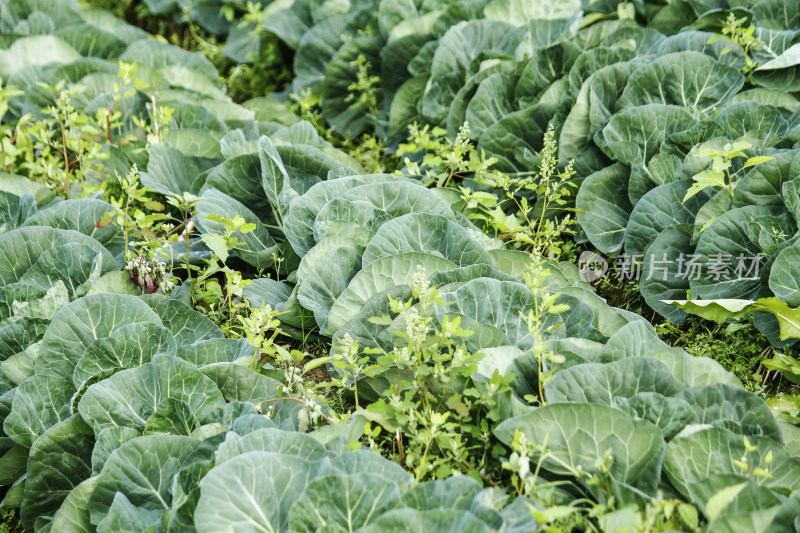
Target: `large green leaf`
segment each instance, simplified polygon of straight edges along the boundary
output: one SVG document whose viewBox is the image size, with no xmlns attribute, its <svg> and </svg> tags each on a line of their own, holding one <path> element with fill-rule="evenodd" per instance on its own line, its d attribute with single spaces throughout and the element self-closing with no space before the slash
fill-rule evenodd
<svg viewBox="0 0 800 533">
<path fill-rule="evenodd" d="M 800 63 L 800 43 L 797 43 L 786 50 L 780 55 L 774 59 L 758 67 L 753 74 L 754 79 L 758 85 L 769 88 L 782 90 L 788 92 L 795 92 L 800 90 L 800 77 L 797 73 L 798 66 Z"/>
<path fill-rule="evenodd" d="M 221 192 L 214 189 L 208 189 L 202 195 L 197 207 L 198 216 L 195 220 L 202 233 L 224 235 L 224 226 L 220 223 L 207 219 L 208 215 L 215 215 L 230 219 L 240 216 L 247 224 L 255 224 L 255 229 L 249 233 L 235 232 L 231 235 L 245 244 L 236 246 L 231 250 L 244 260 L 257 268 L 270 268 L 275 263 L 272 254 L 278 250 L 278 245 L 273 239 L 268 230 L 257 216 L 243 204 Z"/>
<path fill-rule="evenodd" d="M 485 13 L 488 18 L 499 20 L 518 25 L 530 20 L 570 18 L 581 9 L 581 2 L 577 0 L 571 0 L 563 2 L 558 0 L 550 0 L 534 3 L 530 3 L 523 0 L 493 0 L 485 7 Z"/>
<path fill-rule="evenodd" d="M 698 211 L 703 204 L 709 200 L 709 195 L 702 192 L 683 203 L 684 196 L 692 183 L 687 180 L 680 180 L 658 186 L 648 192 L 637 202 L 632 211 L 625 232 L 625 253 L 631 255 L 644 253 L 648 246 L 667 229 L 676 224 L 693 224 Z"/>
<path fill-rule="evenodd" d="M 123 492 L 117 492 L 106 515 L 97 525 L 97 529 L 98 533 L 109 533 L 113 532 L 128 533 L 136 533 L 154 530 L 163 513 L 161 509 L 150 509 L 138 507 L 132 503 Z"/>
<path fill-rule="evenodd" d="M 96 436 L 96 441 L 91 458 L 93 475 L 99 474 L 102 470 L 103 466 L 113 452 L 123 444 L 142 435 L 141 431 L 130 427 L 111 427 L 101 430 Z"/>
<path fill-rule="evenodd" d="M 220 362 L 202 367 L 202 373 L 215 383 L 225 400 L 229 402 L 236 401 L 247 401 L 258 403 L 277 398 L 281 383 L 276 380 L 243 366 L 233 363 Z"/>
<path fill-rule="evenodd" d="M 59 280 L 43 294 L 41 296 L 37 295 L 30 299 L 24 300 L 12 300 L 11 305 L 11 311 L 14 316 L 8 321 L 12 324 L 16 321 L 22 319 L 35 319 L 50 320 L 56 313 L 60 309 L 69 303 L 69 292 L 64 283 Z M 29 292 L 26 296 L 33 295 Z"/>
<path fill-rule="evenodd" d="M 64 307 L 55 315 L 42 340 L 43 349 L 49 354 L 46 358 L 37 358 L 36 369 L 37 375 L 62 376 L 69 376 L 89 345 L 97 339 L 109 336 L 118 328 L 135 323 L 152 323 L 161 326 L 161 320 L 145 303 L 135 296 L 111 294 L 96 294 L 81 298 Z"/>
<path fill-rule="evenodd" d="M 744 82 L 744 76 L 736 69 L 716 61 L 711 57 L 700 52 L 684 51 L 662 55 L 652 62 L 641 67 L 631 76 L 619 101 L 619 105 L 621 109 L 654 103 L 660 103 L 681 106 L 698 118 L 711 113 L 716 108 L 721 108 L 727 100 L 741 88 Z"/>
<path fill-rule="evenodd" d="M 676 305 L 687 312 L 721 323 L 730 320 L 739 320 L 750 314 L 761 311 L 772 314 L 778 321 L 780 340 L 795 339 L 800 338 L 800 310 L 791 308 L 784 302 L 775 297 L 762 298 L 757 301 L 738 299 L 692 300 L 664 300 L 663 303 Z"/>
<path fill-rule="evenodd" d="M 627 62 L 610 65 L 599 70 L 595 74 L 589 92 L 589 114 L 590 126 L 589 133 L 599 148 L 604 149 L 605 145 L 603 141 L 601 132 L 617 109 L 617 103 L 624 90 L 629 77 L 637 68 L 636 64 Z"/>
<path fill-rule="evenodd" d="M 575 61 L 581 53 L 581 48 L 570 42 L 558 42 L 536 50 L 531 60 L 527 62 L 513 91 L 513 100 L 518 108 L 523 108 L 541 102 L 559 103 L 568 83 L 566 75 L 570 73 Z M 472 113 L 468 113 L 468 117 L 472 123 Z M 497 97 L 500 97 L 501 92 L 497 90 Z M 479 91 L 483 88 L 484 83 Z"/>
<path fill-rule="evenodd" d="M 153 39 L 148 36 L 131 43 L 125 53 L 121 55 L 120 59 L 128 61 L 134 61 L 153 68 L 159 68 L 177 64 L 197 72 L 210 80 L 218 80 L 218 74 L 212 63 L 202 54 L 198 52 L 190 52 L 176 46 L 169 45 L 165 42 Z"/>
<path fill-rule="evenodd" d="M 233 362 L 242 357 L 248 356 L 252 357 L 253 353 L 253 348 L 249 345 L 245 339 L 238 339 L 216 338 L 199 341 L 192 344 L 180 346 L 177 350 L 177 356 L 198 366 L 202 366 L 222 362 Z"/>
<path fill-rule="evenodd" d="M 690 432 L 685 436 L 679 435 L 668 443 L 663 467 L 664 472 L 673 486 L 686 498 L 691 497 L 689 488 L 692 484 L 707 478 L 712 474 L 739 474 L 743 472 L 735 463 L 746 457 L 748 462 L 753 468 L 766 466 L 772 476 L 759 481 L 761 485 L 788 493 L 797 489 L 800 472 L 800 461 L 790 458 L 779 444 L 767 437 L 747 437 L 756 449 L 751 453 L 746 452 L 744 437 L 721 428 L 710 428 Z M 765 457 L 771 453 L 773 458 L 769 466 L 764 463 Z"/>
<path fill-rule="evenodd" d="M 421 112 L 426 119 L 435 124 L 443 124 L 450 104 L 455 97 L 457 92 L 468 78 L 474 72 L 470 70 L 472 60 L 480 54 L 494 53 L 511 55 L 519 40 L 518 32 L 514 32 L 511 24 L 494 20 L 483 19 L 469 21 L 463 24 L 451 26 L 442 37 L 434 53 L 431 65 L 431 75 L 421 102 Z"/>
<path fill-rule="evenodd" d="M 105 213 L 116 212 L 112 205 L 104 201 L 90 198 L 85 198 L 60 202 L 41 210 L 25 221 L 24 226 L 47 226 L 69 230 L 75 230 L 94 238 L 116 257 L 122 254 L 124 246 L 123 232 L 115 224 L 99 227 L 98 223 Z"/>
<path fill-rule="evenodd" d="M 731 105 L 741 102 L 750 101 L 763 105 L 770 105 L 791 112 L 795 111 L 800 103 L 792 94 L 776 89 L 769 89 L 757 88 L 742 91 L 736 94 L 730 101 Z"/>
<path fill-rule="evenodd" d="M 261 181 L 262 189 L 276 219 L 282 222 L 285 214 L 285 200 L 284 191 L 288 192 L 292 186 L 289 175 L 273 142 L 269 137 L 264 136 L 259 139 L 259 149 L 258 153 L 261 169 Z"/>
<path fill-rule="evenodd" d="M 366 247 L 363 254 L 363 264 L 367 265 L 383 257 L 405 252 L 424 252 L 438 254 L 461 267 L 482 263 L 490 265 L 494 263 L 484 248 L 470 236 L 469 231 L 462 226 L 442 216 L 425 213 L 413 213 L 398 217 L 381 225 Z"/>
<path fill-rule="evenodd" d="M 81 58 L 81 54 L 63 40 L 51 35 L 37 35 L 17 39 L 7 50 L 0 50 L 0 77 L 7 79 L 24 68 L 35 65 L 61 64 L 68 63 Z"/>
<path fill-rule="evenodd" d="M 753 5 L 753 13 L 759 25 L 767 28 L 782 29 L 795 29 L 800 21 L 800 9 L 797 5 L 784 3 L 778 0 L 763 0 Z"/>
<path fill-rule="evenodd" d="M 671 397 L 666 397 L 656 392 L 642 392 L 628 398 L 618 397 L 614 399 L 613 406 L 626 411 L 637 417 L 648 421 L 658 426 L 664 435 L 665 440 L 669 441 L 686 426 L 697 422 L 697 416 L 692 406 L 683 399 Z"/>
<path fill-rule="evenodd" d="M 419 119 L 419 113 L 417 105 L 423 94 L 428 81 L 428 75 L 419 75 L 411 78 L 401 85 L 391 102 L 391 106 L 389 112 L 389 129 L 388 134 L 389 138 L 405 138 L 409 126 Z"/>
<path fill-rule="evenodd" d="M 63 503 L 53 517 L 51 531 L 58 531 L 66 533 L 95 533 L 95 528 L 91 523 L 88 508 L 89 499 L 94 490 L 97 481 L 97 477 L 91 477 L 81 482 L 68 494 Z"/>
<path fill-rule="evenodd" d="M 301 496 L 316 469 L 316 464 L 302 458 L 269 452 L 253 451 L 235 457 L 211 470 L 201 484 L 201 493 L 195 514 L 195 523 L 198 533 L 216 533 L 246 531 L 269 533 L 287 530 L 290 509 Z M 235 492 L 230 491 L 231 486 L 238 487 Z"/>
<path fill-rule="evenodd" d="M 325 447 L 316 439 L 309 435 L 292 431 L 285 431 L 274 428 L 267 428 L 254 431 L 242 436 L 232 432 L 228 433 L 224 442 L 220 444 L 215 456 L 216 465 L 221 464 L 247 452 L 262 451 L 298 457 L 314 462 L 320 461 L 326 457 Z"/>
<path fill-rule="evenodd" d="M 359 176 L 350 176 L 324 181 L 313 186 L 303 195 L 291 202 L 284 224 L 284 228 L 287 239 L 298 256 L 303 257 L 319 241 L 315 238 L 314 229 L 314 221 L 318 213 L 328 202 L 349 190 L 363 184 L 398 181 L 403 179 L 387 174 L 374 174 Z"/>
<path fill-rule="evenodd" d="M 495 429 L 496 436 L 508 446 L 513 441 L 515 431 L 521 431 L 531 443 L 545 447 L 552 455 L 543 457 L 541 467 L 558 475 L 571 475 L 580 470 L 596 475 L 611 456 L 607 472 L 615 482 L 615 489 L 625 501 L 624 487 L 637 487 L 649 494 L 654 494 L 659 481 L 652 474 L 654 468 L 658 469 L 663 452 L 663 441 L 661 431 L 650 422 L 635 419 L 622 411 L 608 406 L 576 403 L 547 404 L 523 415 L 506 420 Z M 605 498 L 598 490 L 587 487 L 596 497 Z"/>
<path fill-rule="evenodd" d="M 429 510 L 470 510 L 475 499 L 481 491 L 481 486 L 471 478 L 466 476 L 454 476 L 449 478 L 427 482 L 413 486 L 401 495 L 400 502 L 403 506 L 422 511 Z"/>
<path fill-rule="evenodd" d="M 143 431 L 145 435 L 171 434 L 172 435 L 192 435 L 194 431 L 200 427 L 201 423 L 195 415 L 191 407 L 183 400 L 172 398 L 166 398 L 161 401 L 153 414 L 146 421 Z"/>
<path fill-rule="evenodd" d="M 328 263 L 327 256 L 342 247 L 350 247 L 360 253 L 363 252 L 363 247 L 359 247 L 356 242 L 346 236 L 331 236 L 322 240 L 311 248 L 306 255 L 302 258 L 297 270 L 296 275 L 298 284 L 302 283 L 307 275 L 314 271 L 318 271 L 319 265 Z"/>
<path fill-rule="evenodd" d="M 523 283 L 496 280 L 487 278 L 478 278 L 466 283 L 452 292 L 442 294 L 445 301 L 452 304 L 437 307 L 436 314 L 439 319 L 454 313 L 473 321 L 475 326 L 496 332 L 498 344 L 480 342 L 474 338 L 467 338 L 468 343 L 478 348 L 502 345 L 514 345 L 524 349 L 529 348 L 534 340 L 524 318 L 535 305 L 535 297 Z M 543 320 L 542 327 L 545 329 L 556 324 L 559 320 L 555 314 Z M 473 328 L 472 324 L 462 322 L 461 327 Z M 482 336 L 479 329 L 477 336 Z"/>
<path fill-rule="evenodd" d="M 225 403 L 223 396 L 213 381 L 204 375 L 193 365 L 176 357 L 167 355 L 156 355 L 146 364 L 140 367 L 121 371 L 107 379 L 91 385 L 85 392 L 78 405 L 78 411 L 97 433 L 106 428 L 122 426 L 143 430 L 149 417 L 157 411 L 162 401 L 172 399 L 184 401 L 201 421 L 208 420 L 216 409 L 221 409 Z"/>
<path fill-rule="evenodd" d="M 23 524 L 28 528 L 32 528 L 35 520 L 40 517 L 51 517 L 59 508 L 64 500 L 75 487 L 91 475 L 91 450 L 94 443 L 94 435 L 90 427 L 77 414 L 51 427 L 35 441 L 31 447 L 21 513 Z"/>
<path fill-rule="evenodd" d="M 27 193 L 31 193 L 34 197 L 35 205 L 40 208 L 47 206 L 55 198 L 55 194 L 45 185 L 32 181 L 25 177 L 0 171 L 0 190 L 7 192 L 20 197 Z"/>
<path fill-rule="evenodd" d="M 793 307 L 800 306 L 800 281 L 797 275 L 797 265 L 800 260 L 800 247 L 796 244 L 785 248 L 778 254 L 770 270 L 769 277 L 769 287 L 778 298 Z"/>
<path fill-rule="evenodd" d="M 313 312 L 315 319 L 321 330 L 326 329 L 329 313 L 336 300 L 347 288 L 350 281 L 361 271 L 362 259 L 356 249 L 348 246 L 343 246 L 327 253 L 323 261 L 318 262 L 311 271 L 306 274 L 298 286 L 297 295 L 298 302 L 305 308 Z"/>
<path fill-rule="evenodd" d="M 360 347 L 381 347 L 388 351 L 392 349 L 397 338 L 392 332 L 391 325 L 377 324 L 368 319 L 391 314 L 390 296 L 397 301 L 407 301 L 413 297 L 411 287 L 407 285 L 397 285 L 385 291 L 380 292 L 370 297 L 362 307 L 358 314 L 333 334 L 332 353 L 337 353 L 344 335 L 348 334 L 359 343 Z M 329 366 L 329 372 L 335 371 L 335 367 Z"/>
<path fill-rule="evenodd" d="M 789 531 L 795 533 L 800 530 L 800 493 L 795 493 L 784 501 L 769 527 L 765 533 L 779 533 L 782 531 Z"/>
<path fill-rule="evenodd" d="M 317 242 L 328 236 L 345 235 L 355 240 L 358 244 L 365 246 L 382 224 L 391 219 L 410 213 L 422 213 L 442 216 L 453 219 L 452 211 L 447 202 L 428 189 L 418 184 L 402 181 L 363 184 L 347 191 L 327 203 L 315 217 L 313 228 Z"/>
<path fill-rule="evenodd" d="M 756 295 L 760 287 L 760 280 L 757 269 L 751 269 L 754 260 L 761 251 L 751 238 L 747 227 L 754 218 L 774 214 L 773 209 L 755 205 L 730 210 L 723 214 L 713 222 L 709 228 L 703 232 L 697 244 L 695 261 L 700 270 L 697 274 L 690 274 L 690 285 L 693 298 L 713 299 L 722 298 L 749 298 Z"/>
<path fill-rule="evenodd" d="M 578 192 L 576 207 L 581 210 L 577 213 L 578 220 L 589 239 L 598 249 L 606 253 L 613 253 L 620 250 L 624 241 L 626 228 L 633 207 L 628 199 L 627 188 L 630 173 L 621 163 L 615 164 L 592 174 L 584 181 Z"/>
<path fill-rule="evenodd" d="M 314 479 L 310 482 L 300 498 L 292 507 L 289 514 L 289 528 L 300 533 L 310 533 L 318 531 L 322 528 L 341 528 L 342 531 L 353 532 L 366 525 L 394 506 L 399 492 L 397 484 L 389 483 L 381 476 L 367 472 L 349 475 L 333 474 Z"/>
<path fill-rule="evenodd" d="M 127 442 L 110 455 L 98 477 L 96 486 L 89 502 L 89 508 L 92 524 L 99 524 L 112 507 L 118 494 L 122 495 L 128 502 L 145 513 L 149 511 L 164 511 L 170 508 L 172 481 L 173 477 L 183 466 L 198 460 L 207 459 L 210 454 L 198 440 L 189 437 L 172 435 L 142 436 Z"/>
<path fill-rule="evenodd" d="M 640 393 L 652 392 L 667 396 L 675 396 L 686 387 L 672 376 L 665 364 L 655 359 L 647 357 L 629 357 L 605 364 L 591 363 L 577 365 L 558 371 L 545 386 L 545 394 L 548 402 L 583 402 L 612 406 L 616 397 L 630 398 Z"/>
<path fill-rule="evenodd" d="M 368 449 L 362 449 L 357 451 L 353 451 L 331 458 L 330 461 L 321 465 L 320 474 L 323 475 L 331 472 L 336 472 L 347 475 L 368 472 L 382 477 L 388 481 L 409 485 L 412 481 L 410 474 L 399 465 Z"/>
<path fill-rule="evenodd" d="M 750 168 L 748 172 L 737 182 L 735 192 L 731 204 L 734 208 L 753 205 L 757 206 L 783 208 L 784 206 L 793 214 L 797 214 L 792 206 L 796 205 L 795 196 L 791 194 L 797 169 L 800 162 L 800 152 L 795 150 L 773 152 L 772 159 Z"/>
<path fill-rule="evenodd" d="M 177 346 L 181 346 L 215 338 L 222 338 L 223 334 L 218 326 L 207 317 L 178 300 L 168 299 L 159 294 L 152 294 L 141 297 L 159 317 L 165 327 L 172 333 L 176 340 Z"/>
<path fill-rule="evenodd" d="M 213 188 L 240 202 L 254 213 L 265 213 L 268 207 L 261 184 L 260 176 L 261 172 L 261 164 L 257 154 L 248 153 L 227 158 L 219 165 L 210 170 L 205 181 L 204 189 Z"/>
<path fill-rule="evenodd" d="M 627 192 L 631 202 L 635 203 L 650 189 L 660 184 L 683 178 L 679 174 L 667 172 L 661 177 L 648 167 L 669 134 L 686 130 L 692 121 L 686 110 L 678 106 L 655 103 L 625 109 L 613 115 L 602 131 L 602 136 L 606 153 L 614 159 L 631 167 L 631 182 Z"/>
<path fill-rule="evenodd" d="M 432 254 L 415 252 L 408 252 L 382 258 L 372 263 L 358 273 L 350 282 L 346 289 L 336 300 L 330 310 L 326 330 L 322 333 L 333 334 L 351 319 L 356 316 L 362 307 L 373 295 L 387 290 L 397 285 L 411 284 L 419 266 L 431 273 L 449 270 L 456 267 L 454 263 Z"/>
<path fill-rule="evenodd" d="M 412 509 L 396 509 L 383 514 L 369 525 L 361 529 L 361 533 L 425 533 L 431 531 L 444 531 L 449 530 L 467 533 L 488 533 L 490 530 L 487 525 L 473 514 L 467 511 L 445 510 L 438 510 L 420 511 Z"/>
<path fill-rule="evenodd" d="M 71 242 L 66 244 L 55 246 L 44 251 L 30 268 L 20 278 L 20 283 L 31 284 L 46 290 L 58 282 L 63 282 L 68 290 L 70 297 L 74 298 L 84 295 L 103 275 L 115 270 L 116 265 L 112 262 L 107 261 L 105 256 L 83 243 Z"/>
<path fill-rule="evenodd" d="M 0 190 L 0 233 L 21 226 L 24 221 L 37 211 L 34 197 L 30 193 L 26 193 L 21 196 L 16 195 L 12 193 Z"/>
<path fill-rule="evenodd" d="M 174 336 L 165 328 L 153 323 L 125 325 L 115 331 L 111 335 L 96 340 L 89 345 L 77 363 L 73 375 L 73 382 L 76 388 L 80 388 L 83 383 L 96 376 L 108 377 L 112 373 L 120 370 L 137 367 L 149 361 L 155 355 L 160 353 L 171 355 L 175 355 L 177 348 Z"/>
<path fill-rule="evenodd" d="M 685 224 L 677 224 L 667 228 L 658 235 L 654 239 L 647 249 L 643 259 L 643 275 L 640 280 L 639 290 L 647 303 L 651 308 L 675 324 L 680 324 L 685 320 L 686 312 L 663 301 L 665 300 L 685 298 L 690 285 L 683 269 L 685 262 L 693 250 L 691 244 L 692 226 Z"/>
<path fill-rule="evenodd" d="M 71 382 L 58 377 L 41 375 L 35 375 L 18 386 L 15 390 L 10 414 L 6 417 L 3 426 L 5 434 L 19 444 L 29 447 L 49 428 L 71 416 L 70 404 L 74 389 Z"/>
<path fill-rule="evenodd" d="M 103 256 L 102 264 L 114 264 L 113 257 L 101 244 L 94 239 L 76 231 L 47 227 L 24 227 L 0 235 L 0 284 L 5 285 L 18 281 L 45 251 L 57 245 L 75 242 L 86 245 Z"/>
<path fill-rule="evenodd" d="M 500 107 L 506 108 L 510 105 L 514 95 L 509 95 L 508 101 L 505 97 L 501 101 L 494 101 L 493 95 L 486 93 L 489 91 L 481 91 L 480 96 L 478 93 L 483 81 L 495 74 L 503 74 L 509 76 L 517 74 L 523 65 L 510 60 L 499 62 L 491 66 L 480 70 L 468 79 L 458 92 L 456 97 L 450 106 L 447 119 L 448 138 L 455 138 L 466 119 L 468 106 L 473 105 L 473 100 L 478 99 L 482 100 L 479 107 L 483 109 L 496 109 Z M 398 92 L 397 98 L 403 98 L 403 90 Z M 472 134 L 480 130 L 472 129 L 474 125 L 470 123 Z M 507 113 L 515 110 L 509 107 Z"/>
<path fill-rule="evenodd" d="M 176 149 L 167 146 L 163 144 L 156 144 L 151 147 L 148 168 L 148 172 L 141 172 L 141 183 L 146 187 L 165 195 L 190 193 L 195 195 L 199 194 L 204 182 L 205 176 L 204 172 L 213 166 L 209 161 L 198 158 L 188 157 Z"/>
<path fill-rule="evenodd" d="M 380 69 L 380 52 L 386 41 L 380 35 L 365 35 L 354 38 L 340 47 L 327 66 L 323 88 L 323 96 L 325 103 L 323 107 L 323 116 L 337 133 L 351 139 L 360 134 L 378 118 L 374 116 L 375 110 L 366 105 L 357 97 L 353 97 L 352 86 L 357 83 L 362 75 L 358 65 L 366 66 L 368 75 L 374 75 Z M 362 57 L 367 61 L 363 64 L 357 63 Z"/>
<path fill-rule="evenodd" d="M 8 486 L 13 484 L 17 480 L 25 474 L 27 466 L 27 462 L 30 449 L 19 444 L 15 444 L 6 450 L 0 461 L 0 482 L 4 486 Z M 7 441 L 11 439 L 6 438 L 3 440 Z M 4 445 L 3 448 L 6 449 L 8 447 Z"/>
<path fill-rule="evenodd" d="M 778 108 L 766 105 L 760 105 L 754 102 L 742 102 L 729 105 L 717 116 L 715 123 L 724 128 L 729 138 L 733 139 L 745 136 L 760 138 L 761 142 L 767 146 L 780 140 L 786 133 L 788 124 Z"/>
<path fill-rule="evenodd" d="M 500 71 L 490 73 L 480 82 L 472 98 L 467 104 L 461 123 L 468 122 L 471 131 L 481 132 L 507 115 L 517 110 L 514 104 L 514 88 L 517 83 L 523 83 L 518 74 L 514 75 Z M 472 79 L 482 74 L 478 72 Z M 448 121 L 452 119 L 448 115 Z"/>
<path fill-rule="evenodd" d="M 629 322 L 618 329 L 607 341 L 600 356 L 601 360 L 605 362 L 618 360 L 623 358 L 649 356 L 658 351 L 667 349 L 668 345 L 660 340 L 653 326 L 645 320 L 635 320 Z"/>
<path fill-rule="evenodd" d="M 170 96 L 160 95 L 159 105 L 167 105 L 174 109 L 172 120 L 180 129 L 198 129 L 218 135 L 224 134 L 228 129 L 224 121 L 211 110 L 196 102 L 198 95 L 179 92 Z M 161 150 L 162 155 L 166 153 L 177 153 L 176 149 L 171 148 L 167 150 Z M 188 159 L 197 163 L 204 160 L 193 158 Z M 190 180 L 194 180 L 196 176 L 186 175 Z M 213 165 L 211 160 L 206 160 L 207 164 Z"/>
<path fill-rule="evenodd" d="M 764 435 L 782 444 L 781 431 L 767 404 L 760 398 L 754 394 L 742 388 L 727 384 L 720 383 L 701 387 L 695 387 L 687 389 L 676 395 L 691 404 L 698 417 L 698 422 L 704 424 L 721 425 L 738 433 L 743 433 L 747 435 Z M 725 422 L 731 422 L 737 425 L 735 429 Z"/>
<path fill-rule="evenodd" d="M 194 158 L 221 159 L 222 155 L 220 148 L 220 142 L 219 138 L 213 134 L 197 128 L 182 128 L 167 130 L 164 134 L 163 141 L 166 146 L 176 149 L 186 156 Z"/>
<path fill-rule="evenodd" d="M 498 158 L 495 168 L 504 172 L 526 172 L 538 165 L 536 155 L 543 147 L 543 141 L 547 126 L 557 111 L 557 107 L 549 103 L 538 103 L 507 115 L 483 131 L 478 141 L 478 150 L 485 150 L 487 155 Z"/>
<path fill-rule="evenodd" d="M 40 318 L 22 318 L 10 324 L 0 328 L 0 348 L 3 354 L 18 354 L 30 348 L 42 335 L 46 330 L 48 326 L 48 320 Z M 34 353 L 40 352 L 42 348 L 33 348 Z"/>
</svg>

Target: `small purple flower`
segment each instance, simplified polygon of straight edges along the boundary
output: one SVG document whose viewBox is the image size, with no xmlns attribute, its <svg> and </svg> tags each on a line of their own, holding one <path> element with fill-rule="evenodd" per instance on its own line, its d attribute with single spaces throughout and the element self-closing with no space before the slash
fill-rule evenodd
<svg viewBox="0 0 800 533">
<path fill-rule="evenodd" d="M 150 261 L 141 255 L 127 262 L 125 268 L 130 271 L 131 282 L 139 288 L 142 293 L 153 293 L 157 291 L 161 283 L 167 275 L 166 270 L 166 265 L 158 261 Z"/>
</svg>

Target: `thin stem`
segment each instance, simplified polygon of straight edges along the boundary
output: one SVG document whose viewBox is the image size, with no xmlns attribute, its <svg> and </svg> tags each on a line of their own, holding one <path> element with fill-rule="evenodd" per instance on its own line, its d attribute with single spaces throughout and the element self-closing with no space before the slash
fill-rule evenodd
<svg viewBox="0 0 800 533">
<path fill-rule="evenodd" d="M 404 464 L 404 451 L 402 441 L 402 437 L 399 435 L 397 435 L 396 442 L 397 442 L 399 458 L 399 462 L 401 465 Z"/>
<path fill-rule="evenodd" d="M 182 209 L 184 222 L 183 223 L 185 227 L 186 253 L 185 257 L 187 274 L 187 278 L 189 282 L 190 292 L 193 292 L 192 281 L 191 269 L 190 262 L 190 230 L 189 223 L 188 212 L 186 208 Z"/>
<path fill-rule="evenodd" d="M 112 144 L 112 139 L 110 118 L 112 113 L 114 102 L 112 102 L 108 107 L 106 111 L 106 139 L 109 144 Z"/>
<path fill-rule="evenodd" d="M 420 459 L 420 463 L 417 469 L 415 481 L 419 482 L 421 478 L 422 469 L 426 466 L 426 461 L 429 450 L 432 443 L 434 439 L 432 434 L 432 438 L 427 442 L 425 449 L 421 458 Z"/>
<path fill-rule="evenodd" d="M 68 155 L 67 151 L 67 147 L 63 124 L 60 118 L 60 113 L 57 109 L 56 114 L 56 118 L 59 129 L 61 135 L 62 143 L 62 152 L 64 160 L 65 168 L 65 184 L 67 199 L 70 199 L 70 185 L 69 176 L 70 168 Z"/>
<path fill-rule="evenodd" d="M 228 296 L 228 306 L 229 310 L 228 327 L 228 331 L 230 332 L 232 325 L 233 311 L 232 298 L 232 294 L 230 288 L 230 281 L 229 279 L 227 288 Z"/>
<path fill-rule="evenodd" d="M 129 226 L 130 222 L 129 211 L 131 201 L 129 195 L 126 195 L 126 205 L 124 213 L 124 237 L 125 245 L 124 252 L 127 260 L 127 258 L 129 247 Z"/>
<path fill-rule="evenodd" d="M 470 470 L 476 471 L 481 478 L 487 483 L 493 487 L 499 486 L 490 478 L 484 474 L 476 470 L 466 459 L 462 459 L 461 464 Z"/>
</svg>

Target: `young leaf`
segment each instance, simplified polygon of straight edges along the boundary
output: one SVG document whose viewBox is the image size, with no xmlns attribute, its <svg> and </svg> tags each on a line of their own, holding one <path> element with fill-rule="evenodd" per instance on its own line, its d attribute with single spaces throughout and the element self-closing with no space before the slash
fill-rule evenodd
<svg viewBox="0 0 800 533">
<path fill-rule="evenodd" d="M 229 256 L 227 242 L 224 236 L 212 233 L 201 234 L 201 237 L 205 244 L 210 248 L 213 253 L 219 257 L 221 261 L 225 262 Z"/>
<path fill-rule="evenodd" d="M 761 164 L 769 161 L 775 159 L 774 157 L 764 156 L 756 156 L 748 159 L 744 164 L 744 168 L 746 168 Z"/>
<path fill-rule="evenodd" d="M 695 175 L 693 178 L 695 182 L 688 190 L 684 198 L 682 203 L 684 203 L 694 196 L 708 187 L 723 187 L 726 185 L 724 175 L 722 171 L 710 169 Z"/>
<path fill-rule="evenodd" d="M 736 497 L 743 489 L 747 484 L 747 482 L 729 486 L 722 489 L 715 493 L 708 501 L 706 505 L 706 511 L 710 521 L 715 520 Z"/>
</svg>

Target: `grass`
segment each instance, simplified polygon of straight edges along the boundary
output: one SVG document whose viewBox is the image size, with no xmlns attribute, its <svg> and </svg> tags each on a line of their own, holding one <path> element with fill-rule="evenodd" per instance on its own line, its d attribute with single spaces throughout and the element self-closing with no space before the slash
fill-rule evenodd
<svg viewBox="0 0 800 533">
<path fill-rule="evenodd" d="M 662 340 L 673 346 L 679 347 L 696 356 L 704 356 L 715 360 L 738 377 L 747 389 L 767 399 L 777 395 L 797 393 L 797 388 L 790 382 L 782 378 L 778 372 L 767 370 L 761 362 L 773 356 L 774 350 L 765 336 L 756 329 L 751 319 L 742 323 L 718 324 L 690 315 L 682 325 L 675 325 L 665 321 L 645 303 L 635 280 L 619 279 L 613 267 L 608 273 L 594 284 L 596 290 L 609 304 L 644 316 L 655 326 Z M 783 351 L 790 354 L 799 352 L 796 348 Z"/>
<path fill-rule="evenodd" d="M 7 508 L 0 508 L 0 533 L 22 533 L 24 530 L 15 509 Z"/>
<path fill-rule="evenodd" d="M 738 377 L 747 389 L 763 396 L 771 396 L 780 392 L 788 391 L 790 383 L 782 379 L 778 373 L 771 372 L 762 366 L 762 361 L 773 356 L 773 348 L 767 340 L 750 321 L 728 324 L 718 324 L 690 315 L 680 327 L 667 323 L 657 325 L 657 329 L 663 341 L 682 348 L 693 355 L 708 357 L 715 360 Z"/>
</svg>

